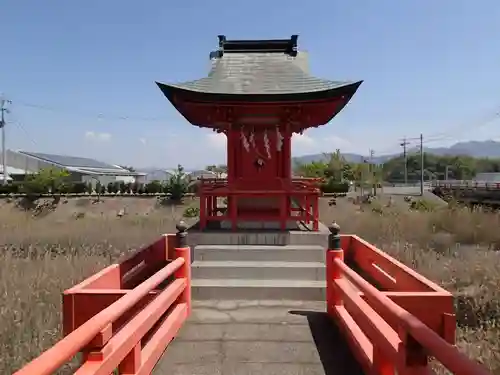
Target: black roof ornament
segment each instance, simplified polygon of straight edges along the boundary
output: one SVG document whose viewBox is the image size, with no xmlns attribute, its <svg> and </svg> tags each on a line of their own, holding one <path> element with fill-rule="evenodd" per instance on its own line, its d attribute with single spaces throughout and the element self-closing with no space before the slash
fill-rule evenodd
<svg viewBox="0 0 500 375">
<path fill-rule="evenodd" d="M 294 57 L 297 55 L 297 45 L 298 35 L 292 35 L 290 39 L 280 39 L 258 40 L 227 40 L 226 36 L 222 35 L 218 35 L 219 43 L 219 50 L 211 53 L 209 58 L 222 57 L 224 53 L 282 53 Z"/>
</svg>

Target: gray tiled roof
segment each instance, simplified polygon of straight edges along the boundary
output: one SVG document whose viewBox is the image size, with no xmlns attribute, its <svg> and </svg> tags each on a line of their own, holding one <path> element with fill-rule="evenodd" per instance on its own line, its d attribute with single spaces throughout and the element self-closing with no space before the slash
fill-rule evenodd
<svg viewBox="0 0 500 375">
<path fill-rule="evenodd" d="M 298 57 L 292 57 L 283 53 L 226 53 L 220 58 L 213 59 L 211 68 L 208 77 L 188 82 L 167 85 L 172 87 L 201 93 L 224 94 L 289 94 L 310 93 L 331 90 L 352 84 L 355 82 L 333 81 L 317 78 L 306 73 L 307 63 L 303 60 L 307 58 L 299 52 Z M 158 84 L 162 88 L 166 85 Z"/>
<path fill-rule="evenodd" d="M 116 171 L 122 170 L 122 168 L 88 158 L 69 156 L 30 152 L 20 151 L 20 153 L 30 156 L 52 163 L 60 165 L 65 167 L 88 168 L 104 169 Z"/>
</svg>

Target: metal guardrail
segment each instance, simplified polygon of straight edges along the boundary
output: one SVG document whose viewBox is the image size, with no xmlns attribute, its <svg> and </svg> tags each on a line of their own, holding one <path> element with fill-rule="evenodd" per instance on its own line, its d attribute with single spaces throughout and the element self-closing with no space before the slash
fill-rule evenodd
<svg viewBox="0 0 500 375">
<path fill-rule="evenodd" d="M 450 189 L 477 189 L 496 190 L 500 190 L 500 182 L 483 181 L 467 180 L 438 180 L 432 182 L 431 186 L 435 188 L 437 187 L 441 188 Z"/>
</svg>

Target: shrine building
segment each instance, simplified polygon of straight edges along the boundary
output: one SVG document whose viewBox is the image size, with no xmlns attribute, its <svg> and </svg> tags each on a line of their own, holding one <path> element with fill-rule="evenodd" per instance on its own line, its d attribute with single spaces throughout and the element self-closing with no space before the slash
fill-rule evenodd
<svg viewBox="0 0 500 375">
<path fill-rule="evenodd" d="M 326 80 L 309 75 L 307 55 L 297 50 L 297 34 L 288 39 L 278 40 L 227 40 L 225 36 L 219 36 L 219 49 L 210 53 L 211 67 L 207 77 L 187 82 L 171 84 L 157 83 L 164 95 L 190 124 L 200 127 L 209 128 L 227 137 L 227 179 L 201 179 L 199 190 L 200 206 L 200 230 L 213 228 L 237 230 L 257 227 L 284 230 L 292 228 L 299 221 L 314 231 L 318 231 L 319 215 L 318 201 L 321 194 L 318 179 L 293 178 L 291 140 L 294 133 L 302 134 L 306 129 L 327 124 L 343 109 L 358 89 L 362 81 L 349 82 Z"/>
</svg>

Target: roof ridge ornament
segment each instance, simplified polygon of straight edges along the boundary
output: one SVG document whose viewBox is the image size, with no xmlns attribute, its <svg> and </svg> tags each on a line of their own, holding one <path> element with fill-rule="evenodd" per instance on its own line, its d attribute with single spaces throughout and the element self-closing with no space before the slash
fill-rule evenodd
<svg viewBox="0 0 500 375">
<path fill-rule="evenodd" d="M 221 58 L 226 53 L 282 53 L 296 58 L 298 52 L 297 47 L 298 35 L 293 35 L 288 39 L 249 40 L 227 40 L 226 35 L 218 35 L 219 43 L 219 50 L 210 52 L 210 59 L 217 58 Z"/>
</svg>

